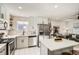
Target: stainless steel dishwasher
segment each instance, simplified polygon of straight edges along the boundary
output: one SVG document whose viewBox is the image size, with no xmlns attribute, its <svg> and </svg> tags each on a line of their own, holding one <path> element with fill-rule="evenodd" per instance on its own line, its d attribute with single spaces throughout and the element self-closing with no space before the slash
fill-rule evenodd
<svg viewBox="0 0 79 59">
<path fill-rule="evenodd" d="M 28 43 L 29 47 L 37 46 L 37 36 L 29 36 Z"/>
</svg>

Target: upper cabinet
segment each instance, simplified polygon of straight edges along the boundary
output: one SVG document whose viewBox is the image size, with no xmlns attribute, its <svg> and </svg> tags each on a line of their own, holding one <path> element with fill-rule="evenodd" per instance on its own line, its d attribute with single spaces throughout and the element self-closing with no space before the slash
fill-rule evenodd
<svg viewBox="0 0 79 59">
<path fill-rule="evenodd" d="M 67 29 L 69 33 L 75 34 L 79 34 L 79 20 L 77 19 L 68 19 L 65 21 L 66 25 L 65 23 L 66 29 L 66 31 Z"/>
<path fill-rule="evenodd" d="M 36 19 L 37 23 L 38 24 L 48 24 L 48 18 L 43 17 L 39 17 Z"/>
<path fill-rule="evenodd" d="M 4 6 L 0 6 L 0 19 L 4 19 L 5 21 L 6 14 L 6 10 Z"/>
<path fill-rule="evenodd" d="M 6 30 L 8 28 L 8 24 L 7 13 L 6 15 L 7 9 L 4 7 L 6 6 L 0 5 L 0 30 Z M 9 15 L 8 14 L 8 16 L 9 16 Z"/>
<path fill-rule="evenodd" d="M 78 19 L 74 21 L 73 22 L 73 33 L 75 34 L 79 34 L 79 20 Z"/>
</svg>

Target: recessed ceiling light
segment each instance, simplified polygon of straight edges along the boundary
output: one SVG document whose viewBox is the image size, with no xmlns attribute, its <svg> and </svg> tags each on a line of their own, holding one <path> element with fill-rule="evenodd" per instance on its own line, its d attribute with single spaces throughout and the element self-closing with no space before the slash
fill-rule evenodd
<svg viewBox="0 0 79 59">
<path fill-rule="evenodd" d="M 58 5 L 55 5 L 54 8 L 58 8 Z"/>
<path fill-rule="evenodd" d="M 20 7 L 19 5 L 18 9 L 22 9 L 21 5 Z"/>
</svg>

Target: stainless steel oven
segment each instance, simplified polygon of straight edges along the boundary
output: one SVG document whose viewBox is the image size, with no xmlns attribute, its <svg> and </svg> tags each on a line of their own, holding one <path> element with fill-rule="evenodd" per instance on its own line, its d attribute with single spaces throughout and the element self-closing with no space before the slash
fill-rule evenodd
<svg viewBox="0 0 79 59">
<path fill-rule="evenodd" d="M 8 55 L 14 55 L 15 51 L 15 40 L 12 40 L 8 45 Z"/>
<path fill-rule="evenodd" d="M 6 55 L 13 55 L 15 52 L 15 38 L 8 38 L 6 39 L 2 39 L 1 38 L 0 43 L 6 43 Z"/>
</svg>

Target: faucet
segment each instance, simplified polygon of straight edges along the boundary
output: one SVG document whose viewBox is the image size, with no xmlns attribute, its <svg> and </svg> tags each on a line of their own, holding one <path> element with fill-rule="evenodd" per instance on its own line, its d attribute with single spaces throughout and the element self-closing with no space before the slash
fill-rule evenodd
<svg viewBox="0 0 79 59">
<path fill-rule="evenodd" d="M 24 36 L 25 32 L 23 29 L 23 34 Z"/>
</svg>

